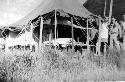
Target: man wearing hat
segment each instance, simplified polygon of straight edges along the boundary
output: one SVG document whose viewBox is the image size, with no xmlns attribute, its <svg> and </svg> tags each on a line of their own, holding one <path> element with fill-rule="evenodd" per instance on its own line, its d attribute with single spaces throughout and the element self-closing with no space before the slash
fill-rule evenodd
<svg viewBox="0 0 125 82">
<path fill-rule="evenodd" d="M 125 50 L 125 14 L 123 15 L 123 19 L 124 20 L 120 21 L 122 27 L 123 39 L 123 50 Z"/>
<path fill-rule="evenodd" d="M 119 52 L 120 49 L 120 44 L 118 40 L 118 34 L 121 38 L 122 35 L 121 28 L 119 24 L 118 23 L 115 18 L 112 18 L 112 23 L 110 27 L 110 33 L 109 31 L 110 37 L 110 49 L 111 47 L 113 50 L 114 45 Z"/>
</svg>

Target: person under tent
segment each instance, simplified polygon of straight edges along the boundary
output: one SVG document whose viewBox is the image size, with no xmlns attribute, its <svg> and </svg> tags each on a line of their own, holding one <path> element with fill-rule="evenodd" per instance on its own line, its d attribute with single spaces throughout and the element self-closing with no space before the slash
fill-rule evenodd
<svg viewBox="0 0 125 82">
<path fill-rule="evenodd" d="M 113 49 L 114 47 L 114 45 L 119 52 L 120 50 L 120 44 L 118 40 L 118 34 L 121 38 L 122 35 L 121 28 L 119 24 L 118 23 L 115 18 L 112 18 L 112 24 L 110 26 L 110 33 L 109 31 L 110 39 L 110 48 Z"/>
</svg>

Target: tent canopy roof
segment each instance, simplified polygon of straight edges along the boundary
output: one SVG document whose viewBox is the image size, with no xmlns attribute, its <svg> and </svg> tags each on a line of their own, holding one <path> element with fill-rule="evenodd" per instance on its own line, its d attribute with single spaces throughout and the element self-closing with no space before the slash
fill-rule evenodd
<svg viewBox="0 0 125 82">
<path fill-rule="evenodd" d="M 26 25 L 29 21 L 33 19 L 39 15 L 43 15 L 47 13 L 53 11 L 51 10 L 59 9 L 71 14 L 74 15 L 82 17 L 86 17 L 92 14 L 92 13 L 89 12 L 83 5 L 83 3 L 81 3 L 77 0 L 45 0 L 37 7 L 36 8 L 36 9 L 30 12 L 30 13 L 20 20 L 13 24 L 7 26 L 9 26 Z"/>
</svg>

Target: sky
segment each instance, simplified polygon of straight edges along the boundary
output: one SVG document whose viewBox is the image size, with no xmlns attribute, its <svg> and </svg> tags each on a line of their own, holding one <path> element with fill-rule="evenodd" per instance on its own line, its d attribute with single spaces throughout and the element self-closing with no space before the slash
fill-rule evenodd
<svg viewBox="0 0 125 82">
<path fill-rule="evenodd" d="M 4 26 L 12 24 L 21 19 L 29 13 L 39 5 L 43 0 L 0 0 L 0 26 Z"/>
<path fill-rule="evenodd" d="M 27 15 L 33 10 L 41 3 L 45 0 L 0 0 L 0 26 L 7 26 L 16 22 L 20 20 Z M 88 0 L 77 0 L 81 3 L 86 3 L 84 2 Z"/>
</svg>

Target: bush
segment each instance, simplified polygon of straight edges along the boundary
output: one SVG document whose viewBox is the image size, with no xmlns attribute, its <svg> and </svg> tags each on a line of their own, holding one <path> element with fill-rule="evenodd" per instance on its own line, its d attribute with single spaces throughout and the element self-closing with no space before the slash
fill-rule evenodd
<svg viewBox="0 0 125 82">
<path fill-rule="evenodd" d="M 3 61 L 0 62 L 1 63 L 0 66 L 0 74 L 1 78 L 0 79 L 6 81 L 13 81 L 11 82 L 15 81 L 26 80 L 23 78 L 21 78 L 33 68 L 34 63 L 33 62 L 34 60 L 32 56 L 31 57 L 29 53 L 25 53 L 22 55 L 21 53 L 20 56 L 16 55 L 6 54 L 6 56 L 4 56 Z"/>
<path fill-rule="evenodd" d="M 121 55 L 119 51 L 118 53 L 118 51 L 114 49 L 110 49 L 109 53 L 106 55 L 106 60 L 108 63 L 109 64 L 114 65 L 118 68 L 122 67 L 121 66 Z"/>
</svg>

